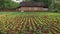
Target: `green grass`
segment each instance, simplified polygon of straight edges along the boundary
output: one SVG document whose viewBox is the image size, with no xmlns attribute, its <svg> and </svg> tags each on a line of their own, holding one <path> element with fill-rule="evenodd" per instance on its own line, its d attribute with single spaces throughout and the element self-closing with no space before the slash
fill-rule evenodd
<svg viewBox="0 0 60 34">
<path fill-rule="evenodd" d="M 18 15 L 21 16 L 25 16 L 32 15 L 43 16 L 47 15 L 48 16 L 52 18 L 53 17 L 60 17 L 60 13 L 48 12 L 0 12 L 0 15 L 5 14 L 6 14 L 10 17 L 13 17 Z"/>
<path fill-rule="evenodd" d="M 50 12 L 0 12 L 0 16 L 2 14 L 14 15 L 60 15 L 60 13 L 56 13 Z"/>
</svg>

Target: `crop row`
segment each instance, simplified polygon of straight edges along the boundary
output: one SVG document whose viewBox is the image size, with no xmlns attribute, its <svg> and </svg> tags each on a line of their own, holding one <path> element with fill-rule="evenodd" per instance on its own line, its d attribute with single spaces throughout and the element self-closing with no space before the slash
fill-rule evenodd
<svg viewBox="0 0 60 34">
<path fill-rule="evenodd" d="M 4 33 L 9 34 L 17 34 L 15 33 L 20 34 L 43 34 L 44 33 L 49 34 L 47 33 L 55 34 L 60 33 L 60 19 L 58 18 L 51 18 L 47 16 L 41 16 L 43 17 L 32 15 L 34 16 L 31 15 L 27 15 L 29 16 L 15 16 L 14 18 L 12 17 L 6 16 L 0 17 L 0 32 L 4 34 Z M 57 26 L 57 24 L 58 24 L 58 25 Z"/>
</svg>

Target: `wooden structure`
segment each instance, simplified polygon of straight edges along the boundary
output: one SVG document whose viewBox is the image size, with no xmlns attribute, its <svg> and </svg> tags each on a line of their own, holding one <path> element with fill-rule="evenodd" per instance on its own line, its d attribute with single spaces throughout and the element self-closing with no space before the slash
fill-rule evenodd
<svg viewBox="0 0 60 34">
<path fill-rule="evenodd" d="M 23 11 L 47 11 L 48 10 L 46 6 L 45 6 L 43 2 L 21 2 L 19 8 L 18 6 L 18 10 Z"/>
</svg>

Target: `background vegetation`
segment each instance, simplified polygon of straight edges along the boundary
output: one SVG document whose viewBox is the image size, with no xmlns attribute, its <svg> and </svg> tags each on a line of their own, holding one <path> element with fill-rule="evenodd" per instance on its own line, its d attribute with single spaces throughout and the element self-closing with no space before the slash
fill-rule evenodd
<svg viewBox="0 0 60 34">
<path fill-rule="evenodd" d="M 10 9 L 15 8 L 19 6 L 18 3 L 13 2 L 10 0 L 0 0 L 0 9 Z"/>
<path fill-rule="evenodd" d="M 58 12 L 56 11 L 60 12 L 60 0 L 23 0 L 22 3 L 23 1 L 27 2 L 31 1 L 32 2 L 43 2 L 49 9 L 49 11 L 53 11 Z M 20 4 L 12 1 L 10 0 L 0 0 L 0 9 L 14 9 L 20 6 Z"/>
</svg>

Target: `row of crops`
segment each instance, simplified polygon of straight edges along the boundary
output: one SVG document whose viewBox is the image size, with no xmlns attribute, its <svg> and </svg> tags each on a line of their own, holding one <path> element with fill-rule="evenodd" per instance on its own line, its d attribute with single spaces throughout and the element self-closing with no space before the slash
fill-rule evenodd
<svg viewBox="0 0 60 34">
<path fill-rule="evenodd" d="M 54 17 L 47 15 L 40 16 L 36 15 L 23 15 L 25 16 L 18 15 L 13 18 L 14 17 L 10 17 L 7 15 L 0 15 L 1 16 L 0 19 L 0 34 L 45 34 L 43 33 L 48 34 L 60 34 L 60 17 L 54 16 Z"/>
</svg>

